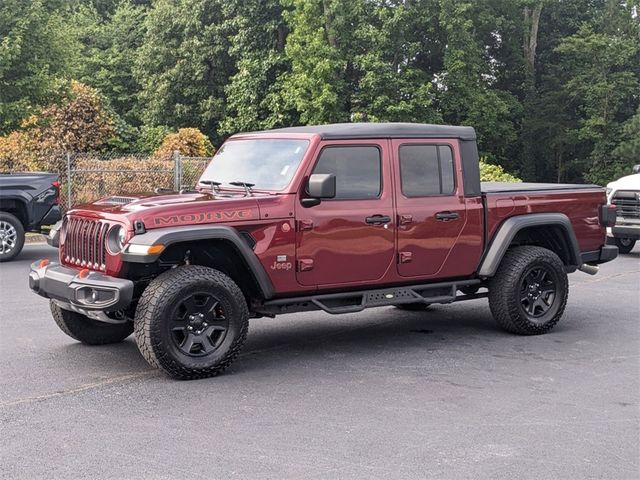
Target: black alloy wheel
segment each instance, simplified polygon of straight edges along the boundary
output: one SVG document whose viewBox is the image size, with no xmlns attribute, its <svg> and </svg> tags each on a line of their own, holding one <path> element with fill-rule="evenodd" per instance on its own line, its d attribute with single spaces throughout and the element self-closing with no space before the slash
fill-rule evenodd
<svg viewBox="0 0 640 480">
<path fill-rule="evenodd" d="M 168 325 L 171 332 L 171 337 L 175 345 L 183 354 L 197 357 L 212 354 L 222 343 L 227 333 L 229 324 L 219 299 L 211 293 L 205 292 L 197 292 L 179 302 L 171 315 L 171 319 Z"/>
<path fill-rule="evenodd" d="M 557 280 L 554 276 L 555 272 L 543 264 L 539 264 L 530 268 L 522 277 L 520 285 L 520 304 L 523 311 L 533 321 L 545 315 L 552 307 L 557 295 Z"/>
</svg>

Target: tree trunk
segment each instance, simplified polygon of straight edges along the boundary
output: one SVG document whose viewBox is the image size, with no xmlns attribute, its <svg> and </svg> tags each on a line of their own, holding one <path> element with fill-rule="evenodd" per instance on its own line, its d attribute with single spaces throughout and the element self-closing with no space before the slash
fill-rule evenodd
<svg viewBox="0 0 640 480">
<path fill-rule="evenodd" d="M 523 44 L 523 54 L 526 68 L 528 76 L 533 76 L 535 72 L 535 59 L 536 53 L 539 23 L 543 3 L 541 0 L 532 10 L 528 7 L 524 7 L 524 16 L 525 26 Z"/>
<path fill-rule="evenodd" d="M 334 48 L 338 47 L 337 39 L 333 30 L 333 14 L 329 12 L 331 11 L 330 0 L 323 0 L 323 10 L 325 22 L 325 29 L 329 45 Z"/>
</svg>

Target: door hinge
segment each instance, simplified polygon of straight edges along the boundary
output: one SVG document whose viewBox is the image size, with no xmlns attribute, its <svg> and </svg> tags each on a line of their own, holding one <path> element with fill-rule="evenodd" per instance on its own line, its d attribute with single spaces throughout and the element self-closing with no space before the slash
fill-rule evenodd
<svg viewBox="0 0 640 480">
<path fill-rule="evenodd" d="M 301 259 L 297 261 L 298 271 L 299 272 L 309 271 L 313 269 L 313 263 L 314 263 L 312 259 Z"/>
<path fill-rule="evenodd" d="M 297 230 L 298 231 L 308 231 L 313 229 L 313 221 L 311 220 L 298 220 L 296 224 Z"/>
<path fill-rule="evenodd" d="M 399 215 L 399 222 L 398 220 L 399 225 L 404 225 L 409 224 L 413 222 L 413 218 L 412 215 L 406 214 L 402 214 L 404 215 Z"/>
<path fill-rule="evenodd" d="M 399 253 L 399 263 L 403 264 L 404 263 L 408 263 L 412 261 L 412 252 L 406 251 L 402 251 L 400 252 Z"/>
</svg>

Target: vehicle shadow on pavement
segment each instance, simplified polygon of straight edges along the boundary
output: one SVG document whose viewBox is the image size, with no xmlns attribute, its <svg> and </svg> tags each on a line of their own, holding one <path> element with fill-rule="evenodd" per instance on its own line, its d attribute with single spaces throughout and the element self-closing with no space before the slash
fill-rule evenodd
<svg viewBox="0 0 640 480">
<path fill-rule="evenodd" d="M 246 346 L 230 369 L 237 375 L 258 370 L 297 368 L 304 370 L 309 363 L 340 358 L 341 363 L 363 363 L 409 357 L 435 351 L 446 352 L 446 356 L 471 344 L 475 352 L 488 344 L 501 343 L 505 337 L 515 337 L 497 328 L 487 308 L 461 309 L 443 306 L 423 312 L 401 312 L 392 308 L 381 309 L 377 312 L 354 314 L 337 322 L 333 316 L 322 316 L 305 325 L 305 319 L 299 319 L 295 325 L 288 321 L 285 325 L 274 325 L 272 320 L 259 319 L 253 321 L 252 327 L 262 320 L 266 323 L 251 330 Z"/>
<path fill-rule="evenodd" d="M 366 362 L 368 357 L 384 355 L 391 359 L 400 354 L 409 355 L 430 350 L 460 349 L 460 345 L 472 342 L 482 344 L 496 342 L 510 335 L 502 331 L 494 324 L 488 308 L 462 309 L 450 306 L 433 306 L 423 312 L 405 312 L 390 307 L 337 317 L 318 313 L 313 313 L 313 319 L 307 318 L 307 314 L 297 319 L 295 314 L 272 319 L 252 319 L 247 343 L 230 369 L 236 375 L 265 369 L 302 368 L 309 362 L 335 357 L 346 359 L 351 358 L 356 362 Z M 153 371 L 139 352 L 133 336 L 121 343 L 102 346 L 89 346 L 78 343 L 65 344 L 57 349 L 56 356 L 62 367 L 77 370 L 114 374 L 124 374 L 132 372 Z"/>
</svg>

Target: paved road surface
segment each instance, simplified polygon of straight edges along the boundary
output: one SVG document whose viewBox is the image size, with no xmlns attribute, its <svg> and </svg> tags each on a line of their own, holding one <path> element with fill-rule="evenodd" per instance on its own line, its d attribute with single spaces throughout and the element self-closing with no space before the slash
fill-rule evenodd
<svg viewBox="0 0 640 480">
<path fill-rule="evenodd" d="M 247 346 L 228 372 L 219 378 L 188 382 L 174 381 L 147 366 L 131 338 L 116 346 L 86 347 L 65 336 L 50 318 L 47 301 L 28 292 L 27 275 L 29 262 L 56 254 L 50 247 L 29 245 L 17 261 L 0 265 L 0 427 L 1 449 L 0 478 L 224 479 L 228 478 L 363 479 L 386 478 L 639 479 L 640 367 L 640 249 L 602 267 L 598 276 L 573 273 L 567 315 L 550 335 L 526 338 L 503 333 L 494 326 L 485 299 L 432 308 L 428 313 L 405 313 L 389 307 L 341 316 L 308 313 L 252 321 Z"/>
</svg>

